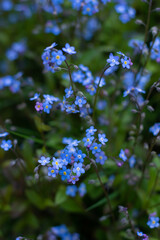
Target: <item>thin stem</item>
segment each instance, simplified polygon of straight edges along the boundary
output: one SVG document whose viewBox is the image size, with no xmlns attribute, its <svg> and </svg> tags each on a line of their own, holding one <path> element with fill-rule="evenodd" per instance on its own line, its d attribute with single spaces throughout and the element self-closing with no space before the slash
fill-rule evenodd
<svg viewBox="0 0 160 240">
<path fill-rule="evenodd" d="M 95 117 L 96 105 L 99 91 L 100 86 L 99 88 L 102 79 L 105 72 L 109 67 L 109 65 L 108 65 L 106 66 L 105 67 L 102 72 L 100 76 L 100 77 L 97 87 L 94 101 L 93 110 L 93 120 L 95 123 Z"/>
<path fill-rule="evenodd" d="M 139 183 L 139 185 L 140 185 L 143 179 L 145 171 L 146 168 L 150 158 L 152 150 L 153 150 L 153 148 L 155 145 L 157 138 L 160 134 L 160 131 L 156 137 L 155 137 L 153 142 L 152 143 L 150 147 L 145 161 L 143 166 L 142 173 Z"/>
<path fill-rule="evenodd" d="M 149 5 L 148 14 L 147 18 L 147 22 L 145 32 L 144 45 L 146 43 L 147 39 L 148 32 L 150 23 L 151 10 L 152 6 L 152 0 L 150 0 Z"/>
<path fill-rule="evenodd" d="M 74 91 L 74 86 L 71 73 L 70 68 L 70 67 L 67 61 L 65 60 L 66 65 L 68 70 L 70 81 L 73 91 L 75 97 L 76 97 L 75 90 Z"/>
<path fill-rule="evenodd" d="M 129 215 L 129 212 L 128 215 L 128 220 L 131 227 L 132 233 L 134 234 L 135 238 L 135 240 L 137 239 L 137 234 L 135 230 L 134 226 Z"/>
<path fill-rule="evenodd" d="M 97 167 L 95 163 L 93 163 L 93 160 L 88 157 L 87 157 L 93 165 L 98 179 L 100 183 L 102 189 L 104 193 L 108 203 L 110 212 L 112 216 L 113 221 L 115 222 L 115 219 L 112 208 L 108 194 L 108 193 L 103 184 L 98 171 Z"/>
<path fill-rule="evenodd" d="M 137 73 L 135 75 L 135 81 L 136 79 L 138 74 L 141 68 L 141 63 L 143 50 L 145 46 L 145 42 L 146 44 L 149 28 L 150 23 L 150 19 L 152 4 L 152 0 L 150 0 L 149 5 L 148 11 L 147 22 L 145 30 L 145 34 L 144 41 L 142 49 L 140 53 L 139 64 L 140 62 Z"/>
<path fill-rule="evenodd" d="M 160 171 L 159 173 L 159 170 L 157 170 L 157 171 L 154 183 L 150 193 L 148 197 L 147 201 L 145 205 L 147 206 L 149 202 L 149 201 L 153 194 L 155 190 L 157 183 Z"/>
</svg>

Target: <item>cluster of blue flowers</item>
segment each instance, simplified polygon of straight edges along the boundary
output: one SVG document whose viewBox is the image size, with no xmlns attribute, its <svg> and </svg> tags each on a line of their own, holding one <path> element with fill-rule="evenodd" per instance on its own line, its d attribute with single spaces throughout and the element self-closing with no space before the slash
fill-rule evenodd
<svg viewBox="0 0 160 240">
<path fill-rule="evenodd" d="M 20 90 L 21 84 L 21 80 L 20 82 L 22 75 L 22 73 L 19 73 L 14 76 L 12 76 L 8 75 L 0 78 L 0 90 L 4 89 L 4 88 L 8 87 L 12 93 L 16 93 Z"/>
<path fill-rule="evenodd" d="M 77 193 L 78 192 L 80 196 L 81 197 L 82 197 L 86 194 L 87 190 L 86 189 L 86 185 L 83 183 L 81 183 L 79 187 L 75 186 L 77 185 L 67 186 L 66 191 L 66 195 L 73 197 L 75 197 Z"/>
<path fill-rule="evenodd" d="M 73 9 L 76 9 L 77 11 L 81 11 L 83 15 L 87 15 L 90 16 L 98 12 L 99 11 L 99 7 L 100 3 L 104 5 L 108 3 L 106 2 L 110 2 L 110 0 L 76 0 L 69 0 L 69 1 L 71 4 Z M 41 2 L 42 7 L 45 11 L 56 14 L 63 12 L 62 5 L 64 2 L 64 0 L 51 0 L 51 3 L 45 3 Z"/>
<path fill-rule="evenodd" d="M 51 158 L 43 156 L 41 156 L 41 157 L 38 161 L 42 166 L 47 165 L 48 167 L 48 176 L 50 176 L 54 178 L 59 174 L 61 177 L 62 181 L 63 181 L 67 180 L 69 184 L 70 183 L 74 184 L 78 181 L 81 174 L 85 173 L 85 166 L 83 163 L 86 156 L 82 151 L 78 149 L 78 145 L 81 141 L 70 139 L 66 139 L 66 140 L 62 142 L 68 145 L 63 149 L 55 154 L 56 158 L 55 157 Z"/>
<path fill-rule="evenodd" d="M 17 58 L 25 53 L 27 49 L 26 41 L 24 40 L 22 40 L 18 42 L 14 42 L 11 46 L 6 52 L 6 57 L 11 61 L 13 61 L 17 59 Z"/>
<path fill-rule="evenodd" d="M 130 155 L 130 151 L 128 149 L 122 150 L 124 149 L 121 149 L 119 154 L 119 158 L 123 161 L 117 161 L 117 165 L 120 167 L 123 166 L 124 163 L 128 160 L 129 167 L 132 168 L 134 167 L 136 163 L 136 159 L 134 155 Z"/>
<path fill-rule="evenodd" d="M 123 84 L 125 89 L 126 89 L 123 94 L 124 97 L 128 95 L 129 94 L 131 94 L 137 97 L 138 97 L 138 102 L 141 103 L 142 99 L 142 95 L 140 99 L 138 94 L 141 93 L 145 93 L 145 90 L 144 90 L 147 83 L 149 82 L 151 75 L 149 72 L 145 72 L 142 76 L 140 73 L 136 75 L 136 78 L 134 73 L 130 71 L 129 71 L 125 73 L 123 77 Z"/>
<path fill-rule="evenodd" d="M 7 151 L 12 148 L 12 141 L 10 140 L 2 140 L 0 144 L 0 147 L 5 151 Z M 4 133 L 0 133 L 0 138 L 4 138 L 9 135 L 8 134 L 7 132 L 6 132 L 2 132 Z"/>
<path fill-rule="evenodd" d="M 44 112 L 48 114 L 49 114 L 52 108 L 54 103 L 59 101 L 59 98 L 55 97 L 52 95 L 47 94 L 43 94 L 43 100 L 40 99 L 40 94 L 36 93 L 35 93 L 33 97 L 30 98 L 30 101 L 36 100 L 35 109 L 38 110 L 36 111 L 41 113 Z"/>
<path fill-rule="evenodd" d="M 64 111 L 68 113 L 68 114 L 72 113 L 76 114 L 74 113 L 80 113 L 80 117 L 84 117 L 89 114 L 88 113 L 89 109 L 86 108 L 87 101 L 85 97 L 83 96 L 78 96 L 78 94 L 73 102 L 73 91 L 71 86 L 70 88 L 66 88 L 65 91 L 65 97 L 64 95 L 63 100 L 61 104 L 61 111 Z M 71 101 L 68 100 L 70 99 Z"/>
<path fill-rule="evenodd" d="M 147 224 L 151 229 L 156 228 L 160 227 L 159 226 L 159 219 L 160 221 L 159 217 L 156 217 L 156 213 L 155 212 L 149 215 L 149 219 L 147 223 Z M 149 240 L 149 239 L 148 235 L 140 231 L 137 231 L 137 235 L 139 236 L 141 240 Z"/>
<path fill-rule="evenodd" d="M 80 1 L 69 0 L 72 4 L 73 9 L 76 9 L 78 11 L 82 11 L 82 14 L 85 15 L 91 16 L 97 12 L 99 11 L 99 1 L 97 0 L 78 0 Z M 107 4 L 105 3 L 110 2 L 110 0 L 101 0 L 102 5 L 103 4 Z"/>
<path fill-rule="evenodd" d="M 135 18 L 136 13 L 135 9 L 127 5 L 126 2 L 121 2 L 123 3 L 120 3 L 116 5 L 115 4 L 115 9 L 118 14 L 120 14 L 119 19 L 120 19 L 122 23 L 126 23 L 130 21 L 131 19 Z"/>
<path fill-rule="evenodd" d="M 80 240 L 80 235 L 77 233 L 71 233 L 65 224 L 60 225 L 56 226 L 50 228 L 49 231 L 47 231 L 44 235 L 45 239 L 47 236 L 47 239 L 54 240 L 59 240 L 57 239 L 64 240 Z M 20 236 L 15 239 L 17 240 L 24 240 L 27 238 Z"/>
<path fill-rule="evenodd" d="M 55 48 L 57 45 L 58 44 L 54 43 L 53 44 L 45 49 L 43 54 L 42 55 L 43 64 L 44 64 L 46 70 L 54 73 L 62 63 L 66 60 L 66 56 L 63 54 L 65 53 L 70 55 L 75 54 L 76 54 L 75 48 L 71 46 L 67 43 L 63 49 L 62 47 L 62 50 L 58 50 Z M 61 51 L 63 50 L 63 52 Z"/>
<path fill-rule="evenodd" d="M 63 140 L 63 144 L 67 144 L 67 146 L 62 150 L 55 153 L 55 157 L 50 158 L 50 157 L 41 156 L 39 160 L 37 161 L 43 166 L 47 166 L 48 168 L 48 176 L 55 178 L 59 175 L 61 176 L 62 181 L 68 180 L 66 182 L 74 184 L 78 181 L 80 176 L 85 173 L 85 168 L 84 159 L 86 158 L 86 154 L 82 152 L 83 151 L 78 148 L 79 143 L 83 143 L 86 148 L 87 153 L 88 152 L 92 152 L 96 159 L 96 162 L 101 164 L 102 165 L 104 164 L 107 159 L 107 157 L 103 151 L 101 149 L 102 145 L 105 145 L 108 140 L 105 135 L 106 134 L 98 134 L 98 141 L 101 143 L 96 143 L 96 138 L 95 140 L 94 133 L 98 131 L 92 126 L 86 130 L 86 137 L 83 138 L 82 141 L 74 140 L 71 138 L 64 138 Z M 68 191 L 72 189 L 74 193 L 75 192 L 77 191 L 75 187 L 73 189 L 68 187 Z M 79 193 L 81 194 L 80 191 L 82 190 L 80 187 Z"/>
<path fill-rule="evenodd" d="M 52 20 L 48 21 L 47 22 L 45 26 L 45 33 L 51 33 L 55 35 L 56 36 L 60 34 L 61 32 L 61 31 L 56 21 L 50 21 Z"/>
<path fill-rule="evenodd" d="M 19 21 L 20 20 L 27 18 L 30 18 L 32 15 L 36 10 L 36 4 L 32 2 L 33 3 L 30 3 L 27 1 L 20 2 L 20 1 L 16 3 L 15 1 L 11 0 L 2 0 L 0 3 L 0 9 L 2 13 L 4 12 L 5 14 L 8 13 L 8 15 L 6 15 L 10 24 L 13 24 Z M 3 20 L 2 23 L 3 25 Z"/>
<path fill-rule="evenodd" d="M 140 54 L 142 52 L 144 54 L 148 53 L 149 52 L 149 48 L 147 46 L 142 40 L 136 39 L 131 39 L 129 42 L 129 46 L 133 48 L 134 50 L 134 54 L 137 55 L 135 54 Z M 154 42 L 155 43 L 151 42 L 150 44 L 150 48 L 152 46 L 150 58 L 157 61 L 159 64 L 160 60 L 160 37 L 157 37 Z M 153 47 L 152 45 L 153 43 Z"/>
<path fill-rule="evenodd" d="M 112 52 L 111 54 L 110 52 L 109 59 L 107 59 L 107 63 L 111 64 L 110 65 L 110 67 L 119 66 L 117 65 L 122 64 L 122 67 L 125 68 L 130 69 L 130 67 L 134 64 L 130 61 L 132 60 L 126 56 L 126 55 L 121 52 L 117 52 L 120 56 L 121 57 L 117 56 L 114 56 Z"/>
</svg>

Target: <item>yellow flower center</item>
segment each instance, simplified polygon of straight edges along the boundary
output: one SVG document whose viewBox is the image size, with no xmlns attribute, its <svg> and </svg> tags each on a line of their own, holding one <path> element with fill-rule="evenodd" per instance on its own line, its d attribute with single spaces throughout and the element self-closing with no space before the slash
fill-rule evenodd
<svg viewBox="0 0 160 240">
<path fill-rule="evenodd" d="M 81 170 L 79 169 L 81 168 L 77 167 L 77 171 Z"/>
<path fill-rule="evenodd" d="M 87 10 L 88 13 L 90 10 L 90 8 L 85 9 Z"/>
<path fill-rule="evenodd" d="M 54 173 L 54 170 L 51 170 L 51 173 Z"/>
<path fill-rule="evenodd" d="M 48 105 L 46 107 L 48 110 Z"/>
<path fill-rule="evenodd" d="M 152 224 L 155 224 L 155 221 L 153 219 Z"/>
<path fill-rule="evenodd" d="M 101 159 L 102 159 L 102 156 L 98 157 Z"/>
<path fill-rule="evenodd" d="M 36 107 L 40 108 L 42 106 L 39 105 Z"/>
<path fill-rule="evenodd" d="M 125 61 L 124 64 L 127 64 L 127 61 Z"/>
<path fill-rule="evenodd" d="M 96 146 L 94 147 L 95 151 L 98 147 Z"/>
<path fill-rule="evenodd" d="M 68 174 L 64 171 L 63 174 L 64 175 Z"/>
<path fill-rule="evenodd" d="M 57 54 L 56 59 L 59 60 L 60 58 L 59 54 L 58 56 Z"/>
<path fill-rule="evenodd" d="M 88 143 L 90 139 L 88 137 L 87 141 Z"/>
<path fill-rule="evenodd" d="M 54 163 L 57 165 L 58 165 L 58 162 Z"/>
<path fill-rule="evenodd" d="M 47 60 L 50 58 L 46 57 L 46 61 Z"/>
</svg>

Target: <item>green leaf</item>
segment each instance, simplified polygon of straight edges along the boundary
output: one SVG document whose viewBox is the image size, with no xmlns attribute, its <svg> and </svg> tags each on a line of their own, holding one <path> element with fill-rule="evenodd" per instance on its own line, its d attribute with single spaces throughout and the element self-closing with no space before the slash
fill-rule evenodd
<svg viewBox="0 0 160 240">
<path fill-rule="evenodd" d="M 87 207 L 86 211 L 89 211 L 98 207 L 106 203 L 107 202 L 106 198 L 104 198 L 100 200 L 99 201 L 92 205 L 88 208 Z"/>
<path fill-rule="evenodd" d="M 28 190 L 30 189 L 26 190 L 26 192 L 25 192 L 28 199 L 33 205 L 40 209 L 44 209 L 44 199 L 42 199 L 42 197 L 37 193 L 33 190 Z"/>
<path fill-rule="evenodd" d="M 39 131 L 40 132 L 46 131 L 50 131 L 51 129 L 51 127 L 43 123 L 41 118 L 37 116 L 34 116 L 34 118 L 35 124 L 37 128 Z"/>
<path fill-rule="evenodd" d="M 81 205 L 74 200 L 76 199 L 72 200 L 74 199 L 67 199 L 69 200 L 65 201 L 63 205 L 60 206 L 66 211 L 71 212 L 83 212 L 83 209 Z"/>
<path fill-rule="evenodd" d="M 58 191 L 55 197 L 55 205 L 59 205 L 66 201 L 67 197 L 66 193 L 66 189 L 65 186 L 61 186 Z"/>
</svg>

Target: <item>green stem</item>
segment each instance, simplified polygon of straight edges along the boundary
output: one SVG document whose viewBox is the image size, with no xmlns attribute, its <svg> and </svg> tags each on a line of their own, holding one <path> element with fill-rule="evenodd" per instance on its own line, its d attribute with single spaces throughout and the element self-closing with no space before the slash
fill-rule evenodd
<svg viewBox="0 0 160 240">
<path fill-rule="evenodd" d="M 66 65 L 68 70 L 70 81 L 73 91 L 75 98 L 76 96 L 76 92 L 75 94 L 74 86 L 71 73 L 70 67 L 67 61 L 65 60 Z"/>
<path fill-rule="evenodd" d="M 150 0 L 149 5 L 148 11 L 147 22 L 145 30 L 145 34 L 143 46 L 141 52 L 140 51 L 139 65 L 137 73 L 135 75 L 135 79 L 136 81 L 137 76 L 140 71 L 141 67 L 142 56 L 143 50 L 145 46 L 147 39 L 149 28 L 150 23 L 150 19 L 152 4 L 152 0 Z"/>
<path fill-rule="evenodd" d="M 146 208 L 148 204 L 150 199 L 151 199 L 152 196 L 155 190 L 157 183 L 160 171 L 159 173 L 159 171 L 158 169 L 156 175 L 155 180 L 150 193 L 146 202 L 145 206 Z"/>
<path fill-rule="evenodd" d="M 147 167 L 151 154 L 152 151 L 154 146 L 155 146 L 155 145 L 157 138 L 160 134 L 160 131 L 158 134 L 154 139 L 150 147 L 145 161 L 143 166 L 142 173 L 139 183 L 139 185 L 140 185 L 143 179 L 146 167 Z"/>
<path fill-rule="evenodd" d="M 93 165 L 98 179 L 102 189 L 104 193 L 108 203 L 110 212 L 113 220 L 115 223 L 115 218 L 113 212 L 111 204 L 108 193 L 104 186 L 104 184 L 103 184 L 98 171 L 97 167 L 95 163 L 93 163 L 92 159 L 91 159 L 88 157 L 87 157 Z"/>
<path fill-rule="evenodd" d="M 111 66 L 107 65 L 103 70 L 100 76 L 100 77 L 97 88 L 94 101 L 93 108 L 93 120 L 95 123 L 95 117 L 96 105 L 98 96 L 100 83 L 106 70 Z"/>
<path fill-rule="evenodd" d="M 148 14 L 147 18 L 147 22 L 145 32 L 144 45 L 146 43 L 147 39 L 148 32 L 149 30 L 150 20 L 151 12 L 152 4 L 152 0 L 150 0 L 149 5 Z"/>
</svg>

